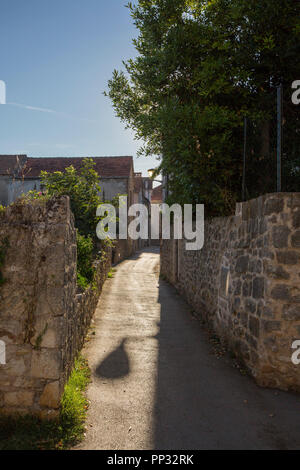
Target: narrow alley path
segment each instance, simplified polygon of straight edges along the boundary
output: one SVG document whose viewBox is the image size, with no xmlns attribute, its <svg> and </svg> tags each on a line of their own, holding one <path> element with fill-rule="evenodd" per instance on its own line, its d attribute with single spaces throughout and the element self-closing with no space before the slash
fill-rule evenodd
<svg viewBox="0 0 300 470">
<path fill-rule="evenodd" d="M 113 278 L 106 282 L 94 319 L 95 335 L 86 345 L 84 353 L 88 359 L 92 372 L 92 381 L 88 390 L 90 405 L 88 414 L 86 440 L 76 448 L 83 449 L 148 449 L 152 450 L 175 449 L 290 449 L 300 448 L 300 395 L 259 388 L 251 378 L 241 375 L 227 358 L 218 358 L 212 353 L 206 332 L 197 320 L 192 317 L 189 307 L 170 285 L 159 279 L 159 249 L 153 248 L 139 253 L 119 265 Z"/>
</svg>

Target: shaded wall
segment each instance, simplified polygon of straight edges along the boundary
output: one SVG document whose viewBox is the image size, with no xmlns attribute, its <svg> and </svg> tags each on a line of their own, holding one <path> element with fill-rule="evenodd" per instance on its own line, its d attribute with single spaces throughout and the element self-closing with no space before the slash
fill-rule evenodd
<svg viewBox="0 0 300 470">
<path fill-rule="evenodd" d="M 97 263 L 97 280 L 95 289 L 90 288 L 82 294 L 77 294 L 76 275 L 77 249 L 73 215 L 70 210 L 69 197 L 61 197 L 46 201 L 19 202 L 7 208 L 5 212 L 0 213 L 0 249 L 4 254 L 4 266 L 0 269 L 5 281 L 0 287 L 0 339 L 6 344 L 6 365 L 0 365 L 0 413 L 33 413 L 43 417 L 53 417 L 57 415 L 63 388 L 72 368 L 74 359 L 81 348 L 103 284 L 111 265 L 111 250 L 107 248 L 102 260 Z"/>
<path fill-rule="evenodd" d="M 203 249 L 198 251 L 185 251 L 185 241 L 163 240 L 161 246 L 161 273 L 178 288 L 199 315 L 208 322 L 248 368 L 259 384 L 278 388 L 300 390 L 300 368 L 291 361 L 293 341 L 300 339 L 300 193 L 281 193 L 266 195 L 254 200 L 238 204 L 235 216 L 213 219 L 205 222 L 205 241 Z"/>
</svg>

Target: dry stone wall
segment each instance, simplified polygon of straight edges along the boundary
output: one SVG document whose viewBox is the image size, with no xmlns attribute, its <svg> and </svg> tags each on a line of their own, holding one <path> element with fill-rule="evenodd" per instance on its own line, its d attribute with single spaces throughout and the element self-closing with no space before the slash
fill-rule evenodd
<svg viewBox="0 0 300 470">
<path fill-rule="evenodd" d="M 235 216 L 223 218 L 215 218 L 205 222 L 205 241 L 203 249 L 199 251 L 185 251 L 185 240 L 163 240 L 161 247 L 161 273 L 178 288 L 198 314 L 208 322 L 236 355 L 248 368 L 260 385 L 286 389 L 300 390 L 300 365 L 294 365 L 291 358 L 293 352 L 292 343 L 300 338 L 300 193 L 282 193 L 266 195 L 238 205 Z"/>
<path fill-rule="evenodd" d="M 0 213 L 0 249 L 4 254 L 4 264 L 0 269 L 5 282 L 0 285 L 0 339 L 6 345 L 6 364 L 0 364 L 0 412 L 8 414 L 15 413 L 32 413 L 44 417 L 55 417 L 58 413 L 60 399 L 75 358 L 82 345 L 103 284 L 111 265 L 111 249 L 107 249 L 103 254 L 103 259 L 97 262 L 97 278 L 96 287 L 87 289 L 83 294 L 77 294 L 76 277 L 76 233 L 68 197 L 61 197 L 46 201 L 18 202 Z"/>
</svg>

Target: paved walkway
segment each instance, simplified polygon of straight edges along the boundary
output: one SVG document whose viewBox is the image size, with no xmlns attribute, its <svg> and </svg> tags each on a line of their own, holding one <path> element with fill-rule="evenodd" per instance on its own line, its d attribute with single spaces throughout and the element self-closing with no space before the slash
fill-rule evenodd
<svg viewBox="0 0 300 470">
<path fill-rule="evenodd" d="M 214 355 L 206 333 L 200 323 L 191 316 L 189 307 L 173 288 L 159 278 L 159 252 L 154 248 L 140 253 L 120 264 L 113 278 L 106 282 L 95 316 L 95 334 L 85 348 L 85 354 L 89 361 L 92 371 L 92 381 L 88 390 L 88 397 L 91 403 L 88 415 L 86 440 L 77 448 L 84 449 L 149 449 L 153 450 L 174 449 L 290 449 L 300 448 L 300 395 L 259 388 L 251 378 L 244 376 L 224 357 L 219 359 Z"/>
</svg>

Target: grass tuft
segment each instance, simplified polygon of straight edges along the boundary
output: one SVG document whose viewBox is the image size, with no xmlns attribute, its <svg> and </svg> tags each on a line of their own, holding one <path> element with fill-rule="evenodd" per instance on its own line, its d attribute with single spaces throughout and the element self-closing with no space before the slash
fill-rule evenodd
<svg viewBox="0 0 300 470">
<path fill-rule="evenodd" d="M 62 450 L 67 449 L 81 441 L 84 435 L 86 413 L 88 408 L 88 404 L 85 394 L 85 390 L 90 380 L 90 372 L 86 360 L 80 355 L 75 362 L 74 367 L 68 382 L 65 387 L 64 393 L 61 402 L 60 418 L 52 421 L 45 421 L 33 416 L 4 417 L 0 417 L 0 450 L 50 450 L 58 449 Z"/>
<path fill-rule="evenodd" d="M 114 277 L 114 271 L 111 269 L 108 274 L 107 277 L 110 279 Z"/>
</svg>

